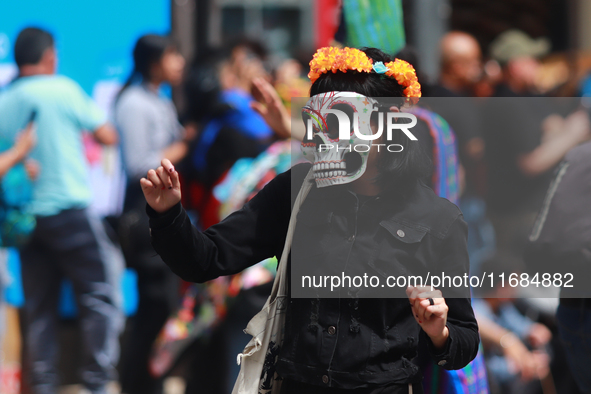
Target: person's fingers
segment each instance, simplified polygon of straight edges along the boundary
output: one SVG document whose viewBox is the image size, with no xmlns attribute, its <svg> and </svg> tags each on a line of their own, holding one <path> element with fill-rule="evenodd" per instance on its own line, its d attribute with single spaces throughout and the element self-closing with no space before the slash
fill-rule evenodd
<svg viewBox="0 0 591 394">
<path fill-rule="evenodd" d="M 156 172 L 162 182 L 163 188 L 172 189 L 172 182 L 170 178 L 170 173 L 165 170 L 163 166 L 161 166 L 157 168 Z"/>
<path fill-rule="evenodd" d="M 424 322 L 427 320 L 426 311 L 426 307 L 422 306 L 420 302 L 421 301 L 417 301 L 418 304 L 417 311 L 419 322 L 420 323 Z"/>
<path fill-rule="evenodd" d="M 155 187 L 151 181 L 145 178 L 141 178 L 140 180 L 140 184 L 145 196 L 151 193 L 152 191 Z"/>
<path fill-rule="evenodd" d="M 414 303 L 415 300 L 418 294 L 421 292 L 418 287 L 410 286 L 407 289 L 407 294 L 411 302 Z"/>
<path fill-rule="evenodd" d="M 536 374 L 539 379 L 543 379 L 544 378 L 548 375 L 549 371 L 550 357 L 545 353 L 538 353 L 534 352 L 534 358 L 536 362 Z"/>
<path fill-rule="evenodd" d="M 534 358 L 532 354 L 528 352 L 526 357 L 524 358 L 521 371 L 521 376 L 522 380 L 527 381 L 533 379 L 536 373 L 537 366 Z"/>
<path fill-rule="evenodd" d="M 411 310 L 413 315 L 418 322 L 418 311 L 414 304 L 411 304 Z"/>
<path fill-rule="evenodd" d="M 418 294 L 428 292 L 435 292 L 440 291 L 436 289 L 431 286 L 418 286 L 414 287 L 418 290 Z"/>
<path fill-rule="evenodd" d="M 422 291 L 415 296 L 421 300 L 431 298 L 435 299 L 439 299 L 443 298 L 442 294 L 440 290 L 431 290 L 433 291 L 427 290 L 429 291 Z"/>
<path fill-rule="evenodd" d="M 172 173 L 170 175 L 172 183 L 172 187 L 175 189 L 180 189 L 180 184 L 179 173 L 175 170 L 173 169 Z"/>
<path fill-rule="evenodd" d="M 253 96 L 257 102 L 265 104 L 269 104 L 268 97 L 268 96 L 264 90 L 264 86 L 261 82 L 261 78 L 255 78 L 252 82 L 252 92 Z"/>
<path fill-rule="evenodd" d="M 531 380 L 532 371 L 529 365 L 528 357 L 524 357 L 521 359 L 517 361 L 519 361 L 519 365 L 517 369 L 519 372 L 521 381 L 526 381 Z"/>
<path fill-rule="evenodd" d="M 444 299 L 440 290 L 433 290 L 429 287 L 408 287 L 406 291 L 413 311 L 413 314 L 419 323 L 423 322 L 434 316 L 445 319 L 448 311 L 448 307 Z"/>
<path fill-rule="evenodd" d="M 22 150 L 24 154 L 29 151 L 36 143 L 36 136 L 34 124 L 33 122 L 29 122 L 25 129 L 19 132 L 16 137 L 15 142 L 15 148 Z"/>
<path fill-rule="evenodd" d="M 36 129 L 35 127 L 35 123 L 36 122 L 32 121 L 28 123 L 25 129 L 25 131 L 26 133 L 35 134 Z"/>
<path fill-rule="evenodd" d="M 413 304 L 413 312 L 416 319 L 418 323 L 422 324 L 426 319 L 425 314 L 425 308 L 420 304 L 420 300 L 415 298 Z"/>
<path fill-rule="evenodd" d="M 253 97 L 256 101 L 260 102 L 264 100 L 264 97 L 261 91 L 261 88 L 259 83 L 258 82 L 258 78 L 254 78 L 252 82 L 252 92 L 251 92 Z"/>
<path fill-rule="evenodd" d="M 432 306 L 428 306 L 424 309 L 426 310 L 425 314 L 426 318 L 428 318 L 432 316 L 440 318 L 446 318 L 449 309 L 447 305 L 445 304 L 437 304 Z"/>
<path fill-rule="evenodd" d="M 171 173 L 175 171 L 175 169 L 173 165 L 169 159 L 164 158 L 161 162 L 161 166 L 164 168 L 167 173 Z"/>
<path fill-rule="evenodd" d="M 152 184 L 154 188 L 162 188 L 163 184 L 160 178 L 157 174 L 155 170 L 151 169 L 150 169 L 147 174 L 147 178 Z"/>
<path fill-rule="evenodd" d="M 431 316 L 432 312 L 429 310 L 430 304 L 429 300 L 419 300 L 419 316 L 426 320 L 427 319 Z"/>
<path fill-rule="evenodd" d="M 143 187 L 155 188 L 154 187 L 153 183 L 149 180 L 143 177 L 140 180 L 140 185 Z"/>
<path fill-rule="evenodd" d="M 29 178 L 29 179 L 33 180 L 37 179 L 40 173 L 40 166 L 38 162 L 32 159 L 26 159 L 24 163 L 25 169 Z"/>
<path fill-rule="evenodd" d="M 23 130 L 18 133 L 17 138 L 18 139 L 24 138 L 27 137 L 34 137 L 35 133 L 35 122 L 31 121 L 26 126 Z"/>
<path fill-rule="evenodd" d="M 419 321 L 419 311 L 418 304 L 412 303 L 410 304 L 413 317 L 415 318 L 418 323 Z"/>
<path fill-rule="evenodd" d="M 256 101 L 254 101 L 250 103 L 251 108 L 256 112 L 263 117 L 265 117 L 267 114 L 267 110 L 266 106 Z"/>
<path fill-rule="evenodd" d="M 409 299 L 413 315 L 417 321 L 418 323 L 419 321 L 419 300 L 416 299 L 416 295 L 420 292 L 419 291 L 416 287 L 412 286 L 408 286 L 406 290 L 406 293 Z"/>
<path fill-rule="evenodd" d="M 280 100 L 279 94 L 277 92 L 273 85 L 268 81 L 263 78 L 260 78 L 261 89 L 265 97 L 266 102 L 271 103 L 275 103 Z"/>
<path fill-rule="evenodd" d="M 442 296 L 441 291 L 433 289 L 429 287 L 423 286 L 418 286 L 414 287 L 407 287 L 407 294 L 409 298 L 413 303 L 417 300 L 421 300 L 429 298 L 441 298 Z"/>
<path fill-rule="evenodd" d="M 253 83 L 260 94 L 261 101 L 266 104 L 267 104 L 271 103 L 273 98 L 270 92 L 271 89 L 272 91 L 272 86 L 266 81 L 262 78 L 258 77 L 253 80 Z"/>
</svg>

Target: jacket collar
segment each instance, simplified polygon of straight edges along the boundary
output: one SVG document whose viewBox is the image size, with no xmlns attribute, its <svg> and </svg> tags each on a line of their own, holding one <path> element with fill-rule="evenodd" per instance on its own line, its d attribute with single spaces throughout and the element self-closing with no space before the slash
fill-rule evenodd
<svg viewBox="0 0 591 394">
<path fill-rule="evenodd" d="M 421 181 L 417 181 L 408 192 L 405 198 L 397 199 L 391 197 L 379 196 L 366 202 L 368 209 L 363 210 L 368 214 L 373 215 L 380 221 L 380 225 L 404 242 L 420 239 L 426 232 L 438 238 L 444 238 L 451 223 L 460 212 L 458 208 L 448 201 L 439 197 Z M 314 184 L 307 198 L 314 202 L 320 203 L 324 206 L 330 206 L 327 200 L 339 204 L 353 204 L 358 201 L 354 193 L 350 191 L 347 185 L 337 185 L 318 189 Z"/>
</svg>

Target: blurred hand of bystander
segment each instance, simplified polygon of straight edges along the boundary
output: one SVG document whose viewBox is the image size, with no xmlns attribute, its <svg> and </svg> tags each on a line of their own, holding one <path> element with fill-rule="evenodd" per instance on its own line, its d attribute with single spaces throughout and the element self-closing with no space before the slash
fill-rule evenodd
<svg viewBox="0 0 591 394">
<path fill-rule="evenodd" d="M 267 81 L 263 78 L 257 78 L 253 80 L 252 91 L 253 96 L 256 101 L 251 102 L 251 107 L 262 116 L 267 123 L 274 131 L 279 138 L 283 139 L 291 137 L 291 117 L 274 87 Z"/>
<path fill-rule="evenodd" d="M 572 135 L 575 140 L 579 143 L 591 139 L 591 125 L 588 113 L 583 110 L 578 110 L 566 117 L 564 124 L 566 131 Z"/>
<path fill-rule="evenodd" d="M 537 348 L 543 347 L 550 341 L 552 337 L 552 333 L 547 327 L 542 324 L 538 323 L 534 323 L 528 333 L 527 338 L 532 347 Z"/>
</svg>

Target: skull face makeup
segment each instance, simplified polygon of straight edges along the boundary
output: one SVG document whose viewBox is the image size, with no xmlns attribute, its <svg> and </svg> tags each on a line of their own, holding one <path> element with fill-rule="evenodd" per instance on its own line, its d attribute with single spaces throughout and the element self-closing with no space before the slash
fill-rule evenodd
<svg viewBox="0 0 591 394">
<path fill-rule="evenodd" d="M 360 178 L 366 170 L 371 141 L 360 139 L 353 130 L 358 127 L 358 133 L 364 135 L 373 135 L 370 125 L 371 114 L 377 104 L 374 99 L 352 92 L 328 92 L 312 96 L 302 110 L 302 117 L 307 128 L 311 124 L 313 131 L 312 139 L 309 139 L 308 132 L 301 145 L 304 157 L 313 163 L 313 169 L 317 187 L 324 187 L 333 185 L 350 183 Z M 339 139 L 339 122 L 347 123 L 347 118 L 349 127 L 347 139 Z M 363 149 L 354 149 L 358 144 L 363 145 Z"/>
</svg>

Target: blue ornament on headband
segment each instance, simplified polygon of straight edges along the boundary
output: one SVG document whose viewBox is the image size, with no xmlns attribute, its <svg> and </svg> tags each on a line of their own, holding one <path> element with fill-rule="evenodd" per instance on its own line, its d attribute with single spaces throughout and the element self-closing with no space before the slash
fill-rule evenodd
<svg viewBox="0 0 591 394">
<path fill-rule="evenodd" d="M 373 64 L 372 67 L 375 73 L 379 74 L 383 74 L 387 72 L 385 71 L 388 71 L 388 69 L 381 61 Z"/>
</svg>

